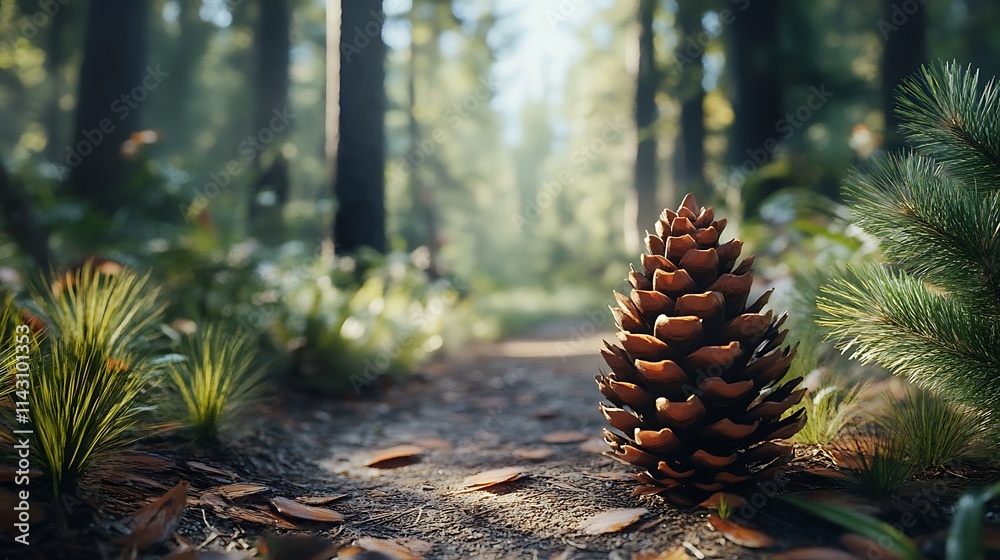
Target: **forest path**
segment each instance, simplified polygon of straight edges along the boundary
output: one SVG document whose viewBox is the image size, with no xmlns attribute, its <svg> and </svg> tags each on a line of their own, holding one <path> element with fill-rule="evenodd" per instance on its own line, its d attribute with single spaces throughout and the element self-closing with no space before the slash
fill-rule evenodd
<svg viewBox="0 0 1000 560">
<path fill-rule="evenodd" d="M 278 405 L 273 419 L 251 439 L 263 440 L 238 469 L 252 472 L 246 478 L 269 485 L 275 495 L 347 495 L 327 506 L 348 516 L 343 526 L 319 532 L 346 544 L 361 536 L 420 539 L 434 545 L 427 558 L 456 559 L 631 559 L 636 552 L 662 553 L 680 547 L 685 541 L 709 558 L 759 558 L 757 554 L 728 542 L 707 526 L 704 510 L 680 511 L 657 499 L 630 498 L 631 480 L 624 467 L 599 454 L 603 444 L 594 447 L 605 423 L 597 408 L 600 395 L 592 378 L 602 364 L 599 353 L 602 338 L 614 339 L 611 332 L 594 335 L 594 327 L 585 323 L 561 322 L 547 324 L 523 338 L 470 347 L 462 356 L 429 366 L 425 372 L 383 391 L 376 399 L 344 402 L 312 399 L 303 407 L 296 394 L 284 397 L 294 408 Z M 646 507 L 651 513 L 630 530 L 597 536 L 584 535 L 576 529 L 582 520 L 608 509 Z M 369 452 L 401 444 L 424 445 L 428 450 L 415 462 L 395 468 L 371 468 L 363 465 Z M 461 492 L 463 478 L 491 469 L 523 465 L 529 476 L 488 490 Z M 587 442 L 545 443 L 544 436 L 561 431 L 579 431 L 591 437 Z M 519 451 L 551 449 L 551 457 L 535 461 L 519 457 Z"/>
</svg>

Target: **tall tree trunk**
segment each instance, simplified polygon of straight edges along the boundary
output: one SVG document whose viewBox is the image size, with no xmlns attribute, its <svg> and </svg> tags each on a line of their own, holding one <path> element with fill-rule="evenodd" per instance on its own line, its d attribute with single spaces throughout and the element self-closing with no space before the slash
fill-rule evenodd
<svg viewBox="0 0 1000 560">
<path fill-rule="evenodd" d="M 681 101 L 680 122 L 680 132 L 675 153 L 674 169 L 676 185 L 683 192 L 694 192 L 699 200 L 708 201 L 710 192 L 705 176 L 705 137 L 704 108 L 705 92 L 702 83 L 704 50 L 698 41 L 698 35 L 704 31 L 701 20 L 704 9 L 697 4 L 682 2 L 679 6 L 677 15 L 681 38 L 677 48 L 677 58 L 681 64 L 680 81 L 677 92 Z"/>
<path fill-rule="evenodd" d="M 437 258 L 440 248 L 437 211 L 435 205 L 433 189 L 423 177 L 419 169 L 414 168 L 409 176 L 411 195 L 417 208 L 423 227 L 421 244 L 428 248 L 430 260 L 427 270 L 430 277 L 436 278 L 438 274 L 437 267 Z M 416 2 L 414 1 L 409 14 L 411 29 L 411 41 L 408 64 L 408 101 L 409 125 L 408 129 L 410 144 L 408 154 L 418 153 L 420 139 L 420 127 L 417 117 L 417 78 L 418 74 L 417 63 L 420 46 L 416 38 L 418 34 L 416 29 L 419 24 L 417 16 Z M 430 154 L 425 157 L 433 158 L 435 154 Z"/>
<path fill-rule="evenodd" d="M 43 275 L 47 276 L 51 268 L 56 266 L 48 244 L 48 235 L 37 222 L 33 210 L 27 197 L 19 185 L 16 185 L 8 173 L 2 161 L 0 161 L 0 212 L 5 222 L 7 232 L 17 244 L 31 259 Z"/>
<path fill-rule="evenodd" d="M 47 158 L 53 161 L 58 161 L 64 154 L 60 151 L 65 149 L 66 139 L 63 126 L 62 111 L 60 107 L 60 101 L 64 93 L 63 86 L 64 82 L 60 74 L 60 70 L 66 57 L 65 42 L 64 34 L 69 17 L 66 7 L 63 7 L 53 14 L 49 26 L 46 49 L 45 64 L 48 81 L 50 87 L 46 120 L 48 139 L 45 151 Z"/>
<path fill-rule="evenodd" d="M 290 131 L 290 124 L 278 116 L 288 112 L 289 69 L 290 59 L 290 17 L 287 0 L 261 0 L 259 17 L 256 32 L 256 50 L 257 64 L 255 88 L 257 95 L 253 134 L 261 140 L 262 149 L 253 154 L 257 175 L 250 190 L 249 213 L 251 227 L 256 235 L 267 241 L 279 241 L 282 227 L 281 211 L 289 196 L 289 166 L 282 153 L 282 146 Z M 273 199 L 262 205 L 259 196 L 265 192 L 273 193 Z"/>
<path fill-rule="evenodd" d="M 628 210 L 631 219 L 626 219 L 626 243 L 632 248 L 637 247 L 640 239 L 644 238 L 644 231 L 651 228 L 660 212 L 657 199 L 658 151 L 655 126 L 658 116 L 656 101 L 658 78 L 654 48 L 654 35 L 653 24 L 657 4 L 657 0 L 640 0 L 638 18 L 640 32 L 637 80 L 634 111 L 637 134 L 637 149 L 634 170 L 634 198 L 630 202 Z"/>
<path fill-rule="evenodd" d="M 339 137 L 334 192 L 338 203 L 334 226 L 334 241 L 337 252 L 350 253 L 366 246 L 384 254 L 387 248 L 385 204 L 385 147 L 384 124 L 386 105 L 384 88 L 386 47 L 381 35 L 384 19 L 381 0 L 342 0 Z"/>
<path fill-rule="evenodd" d="M 917 71 L 927 57 L 926 42 L 929 6 L 916 2 L 917 8 L 913 14 L 903 13 L 896 0 L 885 0 L 883 6 L 883 19 L 880 25 L 885 40 L 882 61 L 882 91 L 885 122 L 885 148 L 890 151 L 896 151 L 904 146 L 903 138 L 898 129 L 900 121 L 895 112 L 896 104 L 896 88 L 903 79 Z"/>
<path fill-rule="evenodd" d="M 728 27 L 727 64 L 732 71 L 734 123 L 730 130 L 728 157 L 735 181 L 724 194 L 731 204 L 741 204 L 744 216 L 755 216 L 763 199 L 784 186 L 784 178 L 774 178 L 763 181 L 741 182 L 772 161 L 780 143 L 787 139 L 787 132 L 779 131 L 784 115 L 782 61 L 779 45 L 780 19 L 783 12 L 783 0 L 755 0 L 736 16 Z"/>
<path fill-rule="evenodd" d="M 196 78 L 213 35 L 214 25 L 203 20 L 199 13 L 203 0 L 177 0 L 179 32 L 173 46 L 173 51 L 170 57 L 170 79 L 164 85 L 165 95 L 170 105 L 170 118 L 163 121 L 163 139 L 164 151 L 168 153 L 180 153 L 189 148 L 191 144 L 188 134 L 192 125 L 192 115 L 190 109 L 190 103 Z"/>
<path fill-rule="evenodd" d="M 339 140 L 340 86 L 340 63 L 341 11 L 340 2 L 332 0 L 327 2 L 326 17 L 326 46 L 325 113 L 325 147 L 324 152 L 328 180 L 333 184 L 336 176 L 337 149 Z"/>
<path fill-rule="evenodd" d="M 134 201 L 135 191 L 129 188 L 128 181 L 136 169 L 120 156 L 119 150 L 131 133 L 140 128 L 140 115 L 145 99 L 167 76 L 169 69 L 146 69 L 146 43 L 149 0 L 91 0 L 87 12 L 83 60 L 80 72 L 73 145 L 68 148 L 63 160 L 71 169 L 70 186 L 74 193 L 93 202 L 96 208 L 110 215 Z"/>
</svg>

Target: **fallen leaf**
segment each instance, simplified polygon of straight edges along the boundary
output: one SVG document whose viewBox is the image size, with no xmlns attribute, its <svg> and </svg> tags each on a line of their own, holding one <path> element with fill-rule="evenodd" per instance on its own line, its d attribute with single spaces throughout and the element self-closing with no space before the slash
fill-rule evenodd
<svg viewBox="0 0 1000 560">
<path fill-rule="evenodd" d="M 287 516 L 311 521 L 324 522 L 339 522 L 344 520 L 343 515 L 335 511 L 325 508 L 301 504 L 293 500 L 281 497 L 277 497 L 270 500 L 271 504 L 281 513 Z"/>
<path fill-rule="evenodd" d="M 219 468 L 213 467 L 197 461 L 189 461 L 185 463 L 189 468 L 222 477 L 231 481 L 240 479 L 240 477 L 234 473 Z"/>
<path fill-rule="evenodd" d="M 348 556 L 343 549 L 337 558 L 366 558 L 363 553 L 368 552 L 378 554 L 380 558 L 385 558 L 389 560 L 421 560 L 424 554 L 428 553 L 432 547 L 429 543 L 415 539 L 379 539 L 368 537 L 363 537 L 356 540 L 354 546 L 348 552 Z"/>
<path fill-rule="evenodd" d="M 203 503 L 213 507 L 222 508 L 228 507 L 230 505 L 222 497 L 217 494 L 207 491 L 202 493 L 198 500 Z"/>
<path fill-rule="evenodd" d="M 347 497 L 349 494 L 340 494 L 338 495 L 314 496 L 304 496 L 295 498 L 295 500 L 303 504 L 316 506 L 318 505 L 322 505 Z"/>
<path fill-rule="evenodd" d="M 841 544 L 855 554 L 864 558 L 878 558 L 882 560 L 902 560 L 902 558 L 883 547 L 875 541 L 857 534 L 845 534 L 840 537 Z"/>
<path fill-rule="evenodd" d="M 540 461 L 549 458 L 555 453 L 551 448 L 521 448 L 513 451 L 513 455 L 519 458 L 527 460 Z"/>
<path fill-rule="evenodd" d="M 450 449 L 454 446 L 448 441 L 438 437 L 422 437 L 420 438 L 413 439 L 411 443 L 429 450 L 441 450 Z"/>
<path fill-rule="evenodd" d="M 765 548 L 773 546 L 775 542 L 773 538 L 759 531 L 722 519 L 719 515 L 712 513 L 709 517 L 709 522 L 712 527 L 722 533 L 725 538 L 738 545 L 750 548 Z"/>
<path fill-rule="evenodd" d="M 373 452 L 369 454 L 364 464 L 365 466 L 378 468 L 383 467 L 399 466 L 396 462 L 397 460 L 412 459 L 420 455 L 425 452 L 425 448 L 415 445 L 407 444 L 392 447 Z"/>
<path fill-rule="evenodd" d="M 816 547 L 806 547 L 804 548 L 794 549 L 772 555 L 771 560 L 858 560 L 858 557 L 848 552 L 839 549 Z"/>
<path fill-rule="evenodd" d="M 631 560 L 689 560 L 690 557 L 684 548 L 678 547 L 669 551 L 658 553 L 645 553 L 641 552 L 632 554 Z"/>
<path fill-rule="evenodd" d="M 551 407 L 546 406 L 537 408 L 534 412 L 534 416 L 540 419 L 547 419 L 556 417 L 559 413 L 558 409 Z"/>
<path fill-rule="evenodd" d="M 281 535 L 269 537 L 256 546 L 258 553 L 269 560 L 326 560 L 334 554 L 336 548 L 333 544 L 311 535 Z"/>
<path fill-rule="evenodd" d="M 740 508 L 744 503 L 744 499 L 740 496 L 736 494 L 721 492 L 716 492 L 700 503 L 698 505 L 707 509 L 718 509 L 723 499 L 730 508 Z"/>
<path fill-rule="evenodd" d="M 579 445 L 579 449 L 585 452 L 601 454 L 607 452 L 611 449 L 604 440 L 600 438 L 590 438 Z"/>
<path fill-rule="evenodd" d="M 499 484 L 516 480 L 521 478 L 526 475 L 524 468 L 516 466 L 489 470 L 475 475 L 466 477 L 463 481 L 462 486 L 471 490 L 478 490 L 490 487 Z"/>
<path fill-rule="evenodd" d="M 644 508 L 621 508 L 610 510 L 594 515 L 580 523 L 577 529 L 585 534 L 594 535 L 616 532 L 621 530 L 636 522 L 644 515 L 648 513 L 648 510 Z"/>
<path fill-rule="evenodd" d="M 120 542 L 132 550 L 143 550 L 172 536 L 180 520 L 187 502 L 187 494 L 190 484 L 186 481 L 181 481 L 171 490 L 153 502 L 140 509 L 131 515 L 128 521 L 133 530 L 127 535 L 121 538 Z"/>
<path fill-rule="evenodd" d="M 217 513 L 232 519 L 238 519 L 246 522 L 264 525 L 273 525 L 280 528 L 287 529 L 299 529 L 299 527 L 285 519 L 274 514 L 266 510 L 255 509 L 233 506 Z"/>
<path fill-rule="evenodd" d="M 555 443 L 559 444 L 568 443 L 578 443 L 588 440 L 592 436 L 579 431 L 557 431 L 546 434 L 541 440 L 547 443 Z"/>
<path fill-rule="evenodd" d="M 208 491 L 225 497 L 231 500 L 259 493 L 268 489 L 268 487 L 260 484 L 249 484 L 237 483 L 217 487 L 209 489 Z"/>
</svg>

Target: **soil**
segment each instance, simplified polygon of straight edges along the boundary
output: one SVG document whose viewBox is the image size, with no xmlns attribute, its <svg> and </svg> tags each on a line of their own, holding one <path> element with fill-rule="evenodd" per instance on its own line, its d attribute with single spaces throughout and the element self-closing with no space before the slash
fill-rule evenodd
<svg viewBox="0 0 1000 560">
<path fill-rule="evenodd" d="M 48 522 L 31 554 L 7 558 L 118 558 L 120 548 L 112 541 L 127 530 L 122 520 L 181 480 L 191 481 L 188 504 L 175 537 L 149 551 L 151 559 L 190 544 L 206 550 L 251 551 L 262 535 L 309 532 L 337 545 L 347 545 L 361 537 L 421 539 L 433 546 L 426 559 L 631 559 L 636 552 L 662 553 L 683 546 L 690 558 L 763 559 L 763 553 L 731 543 L 707 524 L 708 511 L 700 508 L 678 509 L 657 498 L 632 498 L 628 469 L 580 443 L 545 443 L 542 438 L 556 431 L 580 431 L 597 440 L 605 423 L 596 406 L 600 396 L 592 378 L 602 364 L 596 350 L 611 333 L 586 337 L 574 334 L 579 324 L 552 323 L 522 339 L 472 347 L 457 358 L 431 365 L 401 383 L 378 390 L 378 395 L 349 400 L 330 400 L 279 389 L 243 427 L 241 436 L 216 449 L 179 448 L 176 439 L 165 438 L 151 445 L 162 460 L 145 455 L 142 472 L 104 481 L 98 491 L 78 496 L 89 505 L 72 510 L 68 525 L 79 529 L 56 536 Z M 827 526 L 766 508 L 773 492 L 762 486 L 753 496 L 760 507 L 740 514 L 748 524 L 764 527 L 777 539 L 776 549 L 835 541 L 837 533 Z M 345 515 L 344 523 L 315 523 L 281 517 L 268 503 L 274 497 L 341 496 L 324 506 Z M 578 531 L 580 521 L 610 508 L 648 508 L 649 512 L 637 524 L 621 532 L 592 536 Z M 462 479 L 489 469 L 523 465 L 528 476 L 487 490 L 463 492 Z M 423 445 L 425 453 L 383 469 L 363 466 L 370 452 L 401 444 Z M 217 487 L 232 483 L 258 483 L 267 488 L 252 495 L 230 499 L 219 497 Z M 552 456 L 535 462 L 517 456 L 518 451 L 551 448 Z M 21 553 L 25 550 L 2 547 L 0 553 Z"/>
</svg>

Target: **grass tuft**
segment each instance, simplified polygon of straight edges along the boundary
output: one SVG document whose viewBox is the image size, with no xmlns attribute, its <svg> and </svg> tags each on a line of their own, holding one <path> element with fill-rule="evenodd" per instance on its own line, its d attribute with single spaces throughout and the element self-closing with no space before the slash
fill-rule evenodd
<svg viewBox="0 0 1000 560">
<path fill-rule="evenodd" d="M 902 487 L 911 481 L 920 470 L 907 455 L 905 444 L 896 434 L 875 425 L 871 434 L 854 434 L 840 440 L 835 446 L 841 455 L 850 459 L 846 483 L 848 488 L 864 496 L 879 499 L 891 497 Z"/>
<path fill-rule="evenodd" d="M 188 339 L 185 351 L 186 359 L 167 365 L 170 379 L 179 393 L 185 411 L 186 421 L 193 430 L 195 439 L 201 443 L 215 440 L 224 424 L 242 412 L 251 401 L 260 394 L 264 372 L 259 363 L 257 347 L 252 339 L 244 335 L 232 335 L 215 326 L 210 326 L 202 334 L 197 333 Z"/>
<path fill-rule="evenodd" d="M 983 451 L 989 425 L 982 413 L 950 402 L 926 390 L 912 388 L 901 403 L 888 403 L 889 412 L 881 422 L 885 430 L 894 434 L 901 442 L 908 458 L 920 470 L 936 469 L 979 454 Z"/>
<path fill-rule="evenodd" d="M 806 410 L 807 420 L 804 426 L 792 439 L 796 442 L 813 445 L 828 445 L 837 439 L 843 431 L 858 414 L 862 404 L 859 400 L 859 396 L 865 389 L 867 385 L 861 384 L 849 389 L 831 385 L 823 386 L 803 400 L 803 405 Z"/>
</svg>

